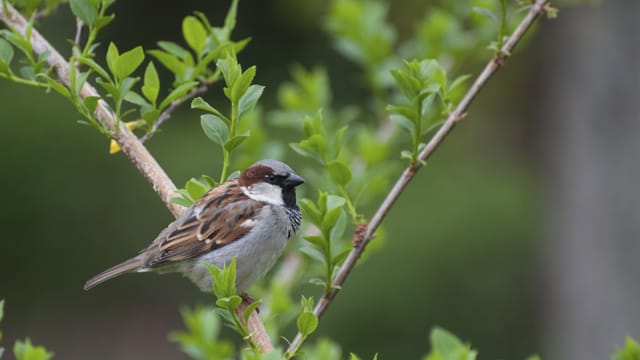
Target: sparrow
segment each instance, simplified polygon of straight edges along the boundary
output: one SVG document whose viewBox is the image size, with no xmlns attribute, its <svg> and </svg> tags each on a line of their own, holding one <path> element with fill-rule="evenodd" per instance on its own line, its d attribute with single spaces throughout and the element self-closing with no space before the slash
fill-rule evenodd
<svg viewBox="0 0 640 360">
<path fill-rule="evenodd" d="M 303 216 L 296 203 L 295 187 L 304 183 L 304 179 L 296 174 L 288 165 L 276 160 L 264 159 L 247 168 L 238 178 L 224 182 L 210 190 L 160 233 L 151 244 L 136 256 L 110 268 L 87 281 L 83 289 L 87 290 L 103 282 L 126 273 L 155 271 L 161 273 L 179 272 L 183 274 L 204 291 L 212 291 L 212 280 L 206 264 L 212 264 L 221 268 L 236 257 L 236 285 L 239 292 L 244 291 L 270 269 L 282 253 L 288 239 L 298 231 Z"/>
</svg>

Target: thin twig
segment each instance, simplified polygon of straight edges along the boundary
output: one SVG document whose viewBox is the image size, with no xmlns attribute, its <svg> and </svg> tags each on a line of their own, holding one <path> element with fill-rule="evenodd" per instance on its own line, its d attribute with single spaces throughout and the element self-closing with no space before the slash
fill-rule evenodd
<svg viewBox="0 0 640 360">
<path fill-rule="evenodd" d="M 180 215 L 184 208 L 170 201 L 175 195 L 176 188 L 171 180 L 153 157 L 133 133 L 124 126 L 116 126 L 116 120 L 114 116 L 109 110 L 106 103 L 100 100 L 95 115 L 101 121 L 125 154 L 142 174 L 156 192 L 161 198 L 163 202 L 176 217 Z M 29 40 L 35 53 L 41 55 L 48 52 L 47 63 L 54 68 L 60 81 L 69 87 L 69 64 L 51 44 L 37 31 L 33 29 Z M 28 22 L 11 4 L 4 2 L 3 6 L 0 6 L 0 21 L 17 30 L 25 37 Z M 81 90 L 81 97 L 94 96 L 99 96 L 98 92 L 91 85 L 86 82 Z"/>
<path fill-rule="evenodd" d="M 425 162 L 444 140 L 458 122 L 466 116 L 465 111 L 484 85 L 488 82 L 491 77 L 506 61 L 506 54 L 510 54 L 519 41 L 537 18 L 543 12 L 548 0 L 536 0 L 532 5 L 527 14 L 503 46 L 500 53 L 492 58 L 453 111 L 449 115 L 443 124 L 430 140 L 426 147 L 420 152 L 418 159 Z M 375 232 L 395 202 L 422 165 L 421 161 L 408 167 L 397 181 L 371 219 L 364 234 L 351 251 L 338 271 L 333 282 L 333 288 L 321 297 L 314 309 L 314 314 L 319 317 L 323 314 L 336 296 L 369 242 L 374 236 Z M 291 351 L 299 347 L 303 336 L 298 332 L 287 351 Z"/>
<path fill-rule="evenodd" d="M 140 142 L 144 143 L 150 139 L 159 129 L 166 121 L 170 119 L 172 113 L 182 104 L 198 95 L 205 93 L 208 89 L 211 83 L 209 82 L 202 82 L 199 86 L 193 89 L 187 94 L 181 98 L 173 101 L 170 106 L 165 109 L 160 115 L 152 127 L 150 131 L 140 138 Z"/>
<path fill-rule="evenodd" d="M 142 174 L 176 218 L 181 215 L 185 208 L 171 202 L 175 193 L 176 187 L 164 171 L 138 138 L 125 126 L 116 126 L 116 120 L 104 101 L 100 99 L 95 115 L 101 121 L 125 154 Z M 34 51 L 38 56 L 48 52 L 47 63 L 54 68 L 59 80 L 69 88 L 69 64 L 53 46 L 36 30 L 32 29 L 30 41 Z M 0 9 L 0 21 L 17 30 L 25 37 L 28 21 L 10 4 L 4 1 Z M 249 319 L 248 327 L 255 344 L 261 344 L 260 348 L 265 350 L 272 349 L 271 341 L 257 313 L 254 310 Z M 86 81 L 80 93 L 82 98 L 89 96 L 99 96 L 98 92 Z"/>
</svg>

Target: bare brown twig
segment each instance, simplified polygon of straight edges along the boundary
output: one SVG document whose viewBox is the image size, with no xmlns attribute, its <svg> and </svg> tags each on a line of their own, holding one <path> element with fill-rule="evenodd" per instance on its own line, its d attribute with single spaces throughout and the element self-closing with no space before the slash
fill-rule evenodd
<svg viewBox="0 0 640 360">
<path fill-rule="evenodd" d="M 176 188 L 171 180 L 138 138 L 125 126 L 116 126 L 116 119 L 107 107 L 105 102 L 100 100 L 95 115 L 102 122 L 113 138 L 118 144 L 124 153 L 142 174 L 176 218 L 183 212 L 184 208 L 171 202 L 175 192 Z M 55 48 L 37 31 L 33 29 L 29 40 L 35 53 L 39 55 L 49 53 L 47 63 L 54 68 L 60 81 L 68 87 L 69 83 L 69 64 Z M 28 26 L 28 21 L 10 4 L 4 1 L 0 8 L 0 21 L 20 32 L 24 37 Z M 273 348 L 271 341 L 257 313 L 254 311 L 251 315 L 247 325 L 254 342 L 259 345 L 260 349 L 265 352 Z M 86 82 L 81 90 L 81 97 L 94 96 L 99 96 L 98 91 Z M 170 112 L 166 116 L 168 120 Z"/>
<path fill-rule="evenodd" d="M 466 116 L 466 110 L 482 88 L 492 76 L 506 61 L 506 54 L 510 54 L 519 41 L 537 18 L 545 11 L 545 7 L 549 2 L 545 0 L 535 0 L 526 15 L 512 34 L 503 45 L 499 54 L 490 60 L 465 95 L 418 156 L 419 160 L 426 161 L 444 140 L 458 122 Z M 354 246 L 335 276 L 332 289 L 321 297 L 314 309 L 314 314 L 319 317 L 323 314 L 339 292 L 343 284 L 357 262 L 369 242 L 374 236 L 375 232 L 400 195 L 422 166 L 420 161 L 405 170 L 372 217 L 360 241 Z M 286 352 L 290 352 L 299 347 L 303 336 L 298 332 Z"/>
</svg>

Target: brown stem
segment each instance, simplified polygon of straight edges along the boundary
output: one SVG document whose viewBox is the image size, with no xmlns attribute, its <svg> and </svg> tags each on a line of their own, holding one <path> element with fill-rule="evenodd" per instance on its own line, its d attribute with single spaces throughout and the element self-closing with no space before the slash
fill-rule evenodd
<svg viewBox="0 0 640 360">
<path fill-rule="evenodd" d="M 253 311 L 250 316 L 246 325 L 248 329 L 253 342 L 258 348 L 260 352 L 265 353 L 272 351 L 274 347 L 268 334 L 259 316 L 256 311 Z M 244 312 L 249 305 L 245 300 L 235 309 L 236 313 L 240 319 L 244 319 Z"/>
<path fill-rule="evenodd" d="M 490 60 L 459 103 L 417 157 L 421 161 L 426 161 L 440 145 L 458 122 L 466 116 L 466 110 L 482 88 L 492 76 L 507 60 L 506 54 L 510 54 L 519 41 L 537 18 L 544 11 L 544 7 L 548 4 L 548 0 L 535 0 L 526 15 L 512 34 L 503 45 L 499 54 Z M 314 309 L 314 314 L 319 317 L 325 312 L 340 290 L 342 286 L 379 226 L 396 201 L 417 172 L 423 165 L 419 162 L 408 167 L 399 178 L 371 219 L 361 239 L 353 248 L 335 276 L 332 289 L 321 297 Z M 303 336 L 298 332 L 288 348 L 288 352 L 298 348 Z"/>
</svg>

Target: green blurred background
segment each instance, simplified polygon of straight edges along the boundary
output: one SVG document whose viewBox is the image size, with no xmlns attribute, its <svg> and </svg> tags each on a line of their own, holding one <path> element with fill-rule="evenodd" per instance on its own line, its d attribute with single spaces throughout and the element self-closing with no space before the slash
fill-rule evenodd
<svg viewBox="0 0 640 360">
<path fill-rule="evenodd" d="M 475 101 L 466 118 L 404 193 L 385 222 L 388 237 L 385 246 L 358 267 L 322 321 L 316 338 L 325 334 L 366 359 L 378 351 L 383 359 L 415 359 L 428 351 L 428 331 L 437 324 L 444 327 L 479 349 L 482 359 L 519 359 L 538 352 L 550 359 L 603 358 L 595 351 L 592 357 L 567 357 L 548 336 L 555 328 L 555 267 L 564 262 L 552 256 L 554 235 L 564 218 L 557 216 L 557 193 L 564 194 L 561 169 L 574 163 L 562 157 L 564 140 L 553 140 L 578 130 L 570 124 L 556 132 L 557 98 L 574 93 L 549 90 L 549 70 L 559 66 L 572 73 L 571 52 L 558 50 L 575 41 L 569 34 L 604 28 L 613 17 L 579 31 L 571 29 L 585 19 L 629 3 L 564 8 L 558 21 L 546 22 L 525 51 L 512 59 Z M 93 129 L 74 123 L 80 116 L 59 96 L 1 81 L 0 86 L 0 147 L 1 183 L 0 298 L 5 298 L 4 346 L 26 336 L 54 351 L 57 359 L 183 359 L 178 347 L 166 340 L 170 331 L 182 329 L 178 307 L 213 301 L 179 276 L 130 275 L 86 292 L 81 287 L 90 276 L 134 254 L 149 242 L 172 217 L 146 182 L 122 154 L 108 155 L 108 142 Z M 240 57 L 240 63 L 258 65 L 257 83 L 267 85 L 262 103 L 266 110 L 276 107 L 276 86 L 288 79 L 290 66 L 296 62 L 309 67 L 323 63 L 328 69 L 338 104 L 358 103 L 364 99 L 359 70 L 333 50 L 320 22 L 328 4 L 324 1 L 273 0 L 269 1 L 241 1 L 235 38 L 254 37 Z M 195 10 L 204 11 L 214 24 L 222 21 L 229 2 L 180 1 L 140 1 L 115 3 L 116 20 L 101 35 L 102 42 L 115 41 L 122 50 L 139 44 L 150 50 L 158 39 L 178 41 L 181 19 Z M 217 150 L 201 131 L 198 114 L 183 109 L 175 113 L 159 134 L 147 146 L 177 185 L 201 173 L 216 174 L 220 164 Z M 39 28 L 58 47 L 67 50 L 75 28 L 69 9 L 62 8 Z M 404 0 L 392 2 L 390 20 L 404 36 L 429 3 Z M 637 233 L 633 227 L 623 236 L 626 244 L 637 244 Z M 629 191 L 626 198 L 637 215 L 637 192 Z M 221 92 L 216 87 L 203 97 L 215 103 Z M 294 166 L 304 161 L 292 152 L 284 159 Z M 612 138 L 612 142 L 637 142 L 638 137 Z M 555 70 L 555 83 L 562 84 L 563 71 Z M 636 111 L 627 125 L 635 129 L 638 118 Z M 598 279 L 588 278 L 584 283 L 598 288 Z M 639 73 L 637 63 L 628 76 L 634 79 Z M 584 41 L 596 48 L 606 41 Z M 621 106 L 610 102 L 608 115 Z M 638 173 L 619 174 L 631 181 Z M 632 336 L 637 325 L 622 330 Z M 616 341 L 604 339 L 612 351 Z M 474 65 L 468 70 L 476 75 L 480 68 Z M 629 245 L 632 253 L 637 258 L 637 246 Z M 631 85 L 629 98 L 639 91 Z M 615 153 L 602 161 L 619 159 Z M 599 74 L 585 72 L 582 79 Z M 620 132 L 630 131 L 621 124 Z"/>
</svg>

